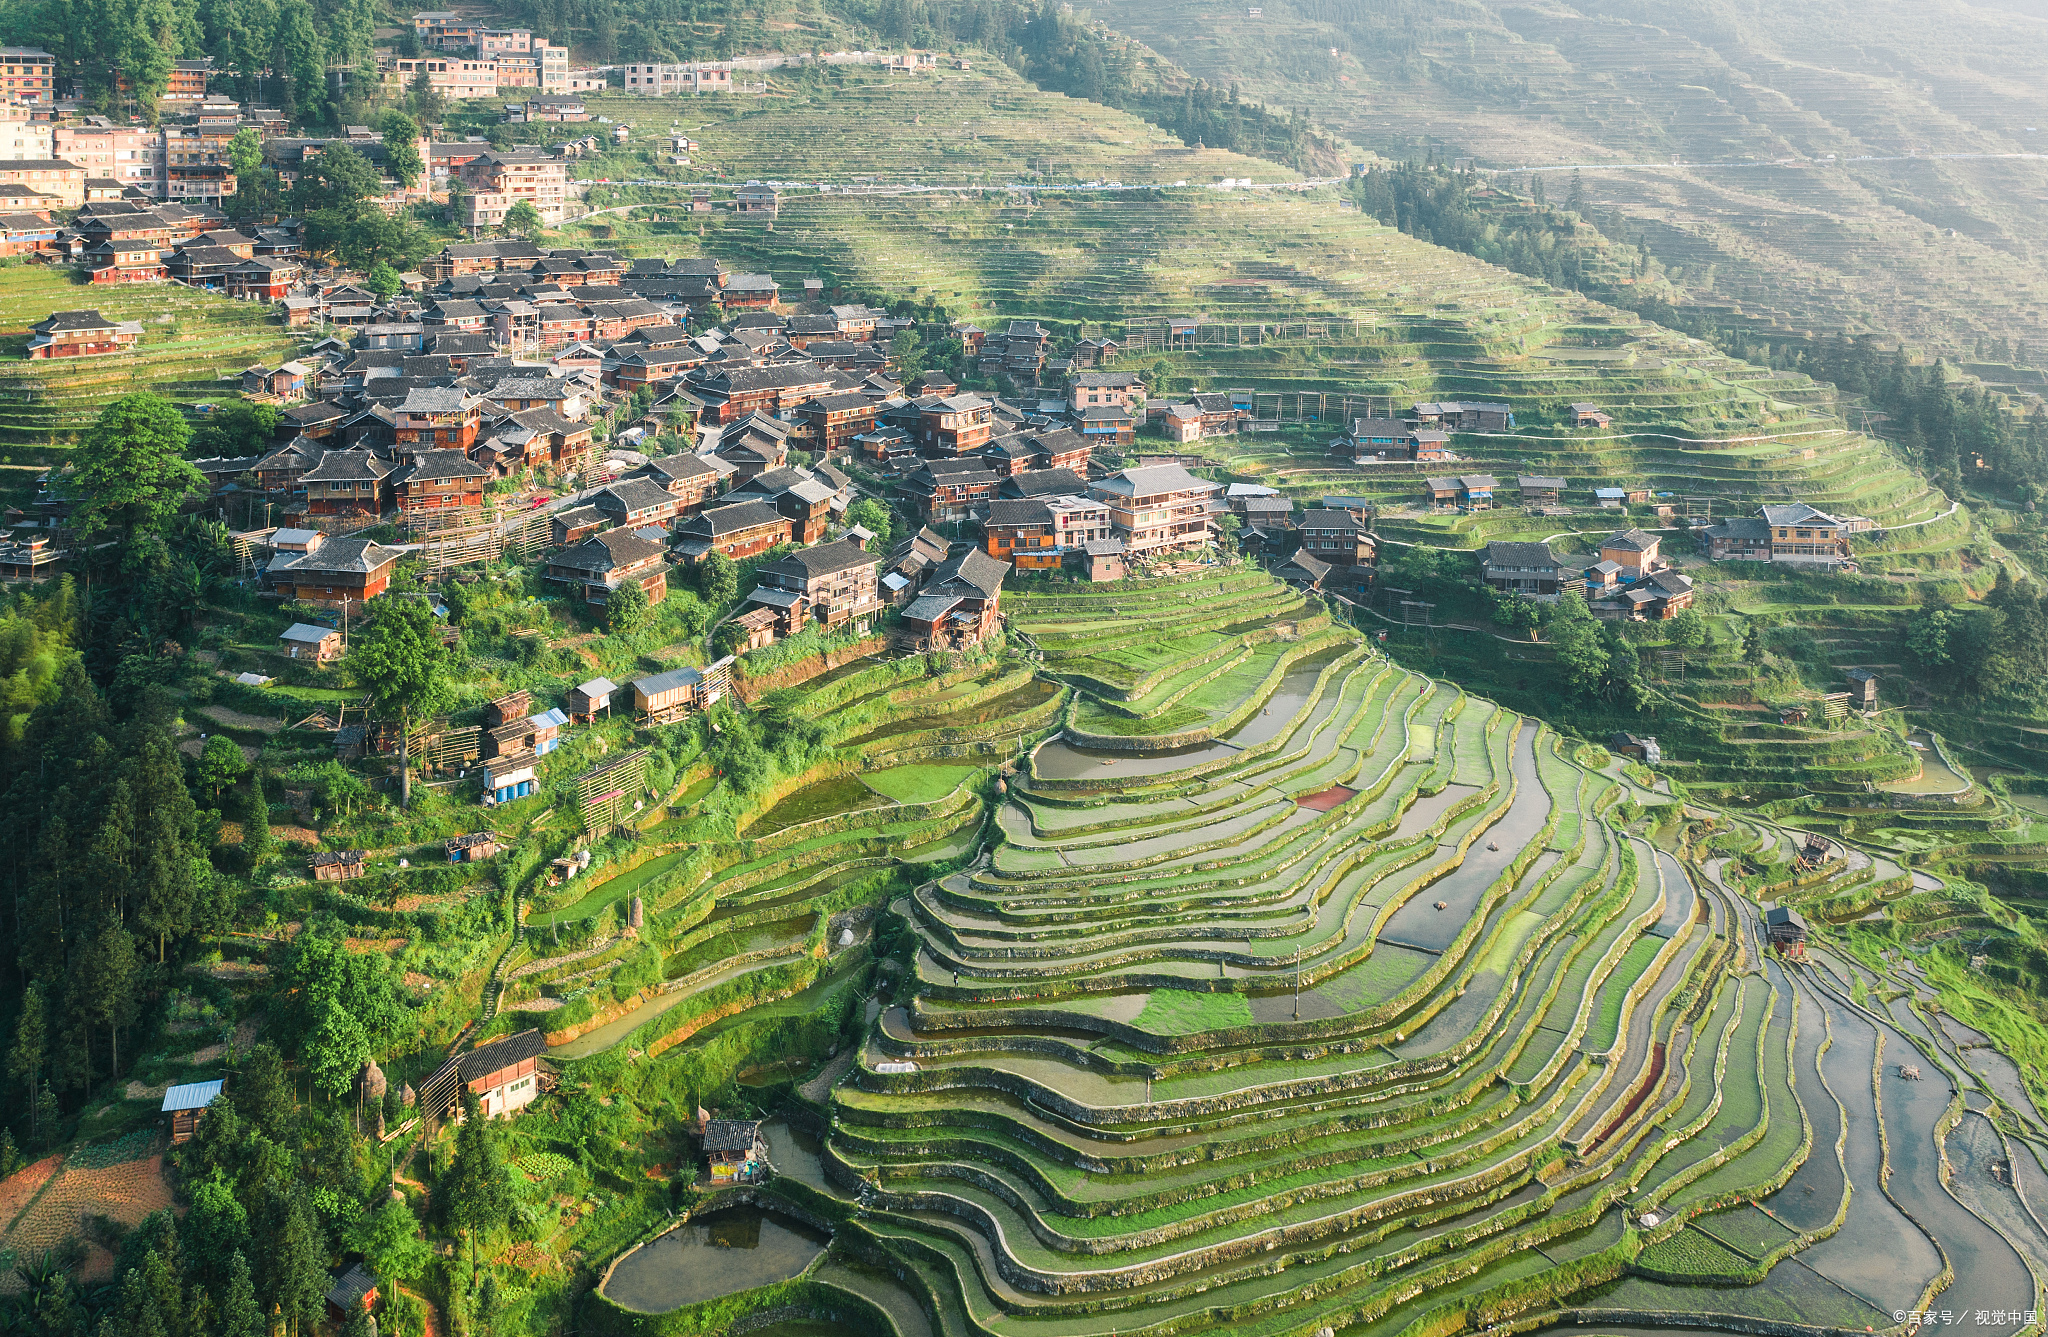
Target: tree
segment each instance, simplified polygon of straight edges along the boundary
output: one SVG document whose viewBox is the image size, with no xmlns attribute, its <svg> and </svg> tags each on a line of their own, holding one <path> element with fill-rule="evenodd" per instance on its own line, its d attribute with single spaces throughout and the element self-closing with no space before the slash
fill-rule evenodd
<svg viewBox="0 0 2048 1337">
<path fill-rule="evenodd" d="M 208 738 L 197 761 L 198 781 L 210 790 L 217 805 L 222 790 L 234 784 L 248 768 L 240 747 L 225 735 L 215 734 Z"/>
<path fill-rule="evenodd" d="M 1626 705 L 1635 710 L 1641 710 L 1649 693 L 1641 677 L 1639 659 L 1635 648 L 1624 639 L 1621 629 L 1611 623 L 1604 626 L 1601 645 L 1608 659 L 1599 688 L 1602 698 Z"/>
<path fill-rule="evenodd" d="M 337 920 L 314 920 L 294 939 L 276 973 L 280 996 L 270 1012 L 283 1044 L 308 1044 L 327 1026 L 330 1012 L 339 1009 L 361 1025 L 370 1051 L 382 1048 L 406 1028 L 409 1010 L 402 993 L 402 972 L 390 956 L 348 952 L 343 929 Z"/>
<path fill-rule="evenodd" d="M 1742 644 L 1742 657 L 1745 663 L 1752 667 L 1761 667 L 1766 661 L 1766 647 L 1762 624 L 1758 619 L 1751 618 L 1746 624 Z"/>
<path fill-rule="evenodd" d="M 274 405 L 238 399 L 219 404 L 190 435 L 190 450 L 203 457 L 236 457 L 266 453 L 275 436 L 281 414 Z"/>
<path fill-rule="evenodd" d="M 80 526 L 89 534 L 118 526 L 130 540 L 139 530 L 155 528 L 174 515 L 188 494 L 205 488 L 205 478 L 182 456 L 191 435 L 183 416 L 171 402 L 150 392 L 135 392 L 115 400 L 102 411 L 81 442 L 76 480 L 86 499 L 80 510 Z"/>
<path fill-rule="evenodd" d="M 704 556 L 697 572 L 699 589 L 706 601 L 715 608 L 730 604 L 738 596 L 738 573 L 736 565 L 727 555 L 713 551 Z"/>
<path fill-rule="evenodd" d="M 420 1237 L 418 1221 L 403 1200 L 389 1199 L 381 1209 L 360 1218 L 348 1228 L 345 1238 L 347 1246 L 364 1254 L 373 1273 L 387 1286 L 416 1279 L 425 1273 L 432 1260 L 432 1248 Z"/>
<path fill-rule="evenodd" d="M 136 929 L 155 937 L 160 963 L 166 960 L 169 941 L 189 933 L 201 886 L 194 865 L 205 866 L 196 838 L 199 815 L 184 780 L 182 762 L 169 736 L 161 728 L 149 728 L 124 773 L 124 783 L 133 800 L 125 893 L 129 897 Z"/>
<path fill-rule="evenodd" d="M 403 285 L 399 273 L 383 260 L 379 260 L 372 265 L 366 279 L 366 287 L 380 298 L 388 300 L 396 296 L 402 289 Z"/>
<path fill-rule="evenodd" d="M 542 230 L 544 223 L 538 210 L 531 201 L 522 199 L 515 202 L 507 211 L 501 225 L 501 231 L 508 236 L 530 237 Z"/>
<path fill-rule="evenodd" d="M 409 189 L 418 181 L 425 167 L 417 146 L 421 136 L 420 126 L 413 118 L 393 107 L 384 111 L 379 119 L 379 128 L 383 136 L 386 169 L 402 187 Z"/>
<path fill-rule="evenodd" d="M 846 519 L 849 524 L 864 527 L 876 535 L 870 550 L 886 553 L 890 550 L 894 527 L 894 520 L 889 510 L 880 502 L 872 498 L 862 498 L 851 505 L 847 510 Z"/>
<path fill-rule="evenodd" d="M 24 992 L 13 1045 L 9 1052 L 7 1063 L 9 1077 L 22 1085 L 27 1094 L 25 1104 L 28 1109 L 31 1140 L 40 1143 L 41 1129 L 38 1124 L 35 1094 L 41 1081 L 47 1043 L 47 1018 L 41 985 L 31 982 Z"/>
<path fill-rule="evenodd" d="M 1496 600 L 1492 616 L 1495 623 L 1511 630 L 1524 630 L 1535 627 L 1540 619 L 1538 606 L 1528 599 L 1519 591 L 1510 591 L 1507 596 Z"/>
<path fill-rule="evenodd" d="M 360 1021 L 336 1000 L 329 999 L 324 1006 L 320 1017 L 302 1045 L 301 1056 L 316 1086 L 336 1100 L 345 1095 L 371 1055 L 369 1038 Z"/>
<path fill-rule="evenodd" d="M 256 1298 L 247 1260 L 242 1251 L 235 1251 L 230 1261 L 227 1287 L 219 1315 L 221 1337 L 267 1337 L 267 1326 Z"/>
<path fill-rule="evenodd" d="M 296 122 L 324 122 L 328 116 L 324 104 L 326 88 L 326 45 L 320 35 L 317 15 L 308 0 L 285 0 L 278 7 L 274 44 L 281 60 L 273 59 L 272 66 L 287 77 L 287 90 L 283 108 L 289 120 Z"/>
<path fill-rule="evenodd" d="M 907 328 L 898 332 L 891 342 L 889 353 L 896 366 L 896 375 L 904 381 L 908 381 L 926 369 L 925 353 L 920 336 L 912 329 Z"/>
<path fill-rule="evenodd" d="M 1609 657 L 1601 636 L 1598 622 L 1592 615 L 1582 595 L 1573 590 L 1564 594 L 1551 606 L 1548 638 L 1554 648 L 1556 662 L 1564 675 L 1568 686 L 1578 693 L 1589 696 L 1598 690 L 1608 669 Z"/>
<path fill-rule="evenodd" d="M 651 611 L 648 596 L 637 580 L 628 579 L 608 591 L 605 608 L 607 628 L 612 635 L 619 636 L 629 635 L 647 622 Z"/>
<path fill-rule="evenodd" d="M 448 697 L 446 648 L 440 640 L 437 622 L 426 600 L 390 593 L 374 602 L 375 614 L 347 654 L 347 664 L 357 682 L 366 687 L 379 714 L 400 725 L 401 806 L 410 807 L 409 733 L 412 722 L 439 710 Z"/>
<path fill-rule="evenodd" d="M 444 109 L 444 100 L 433 82 L 430 74 L 425 66 L 421 66 L 415 77 L 407 86 L 408 98 L 414 115 L 422 122 L 438 122 L 442 117 Z"/>
<path fill-rule="evenodd" d="M 229 161 L 236 180 L 235 192 L 226 203 L 236 217 L 254 217 L 274 212 L 277 190 L 277 174 L 264 164 L 261 149 L 261 136 L 254 127 L 245 126 L 236 132 L 228 147 Z"/>
<path fill-rule="evenodd" d="M 253 1046 L 241 1060 L 228 1087 L 229 1098 L 237 1115 L 266 1138 L 279 1142 L 284 1141 L 295 1113 L 295 1106 L 280 1050 L 271 1041 L 262 1041 Z"/>
<path fill-rule="evenodd" d="M 245 125 L 238 130 L 229 142 L 228 151 L 230 166 L 237 178 L 238 189 L 245 189 L 254 184 L 254 176 L 262 167 L 261 136 L 255 126 Z"/>
<path fill-rule="evenodd" d="M 135 991 L 137 968 L 134 940 L 116 918 L 110 917 L 90 941 L 75 979 L 86 1019 L 107 1027 L 110 1041 L 110 1075 L 118 1075 L 118 1030 L 133 1021 L 136 1008 Z"/>
<path fill-rule="evenodd" d="M 264 779 L 260 771 L 251 777 L 249 785 L 245 787 L 235 815 L 242 832 L 241 855 L 244 871 L 253 874 L 272 853 L 276 843 L 269 824 L 269 811 Z"/>
<path fill-rule="evenodd" d="M 117 63 L 146 122 L 152 127 L 157 126 L 159 100 L 168 87 L 176 42 L 167 43 L 144 17 L 150 11 L 138 6 L 126 10 L 127 19 L 117 49 Z"/>
<path fill-rule="evenodd" d="M 381 261 L 407 269 L 433 245 L 425 230 L 409 216 L 390 216 L 372 202 L 358 200 L 308 213 L 305 218 L 305 245 L 316 252 L 330 254 L 352 268 L 367 269 Z"/>
<path fill-rule="evenodd" d="M 382 182 L 376 167 L 357 150 L 343 142 L 325 147 L 293 187 L 293 204 L 304 213 L 337 208 L 382 195 Z"/>
<path fill-rule="evenodd" d="M 179 1229 L 188 1269 L 202 1271 L 216 1277 L 231 1278 L 234 1257 L 241 1254 L 250 1244 L 247 1210 L 235 1195 L 236 1184 L 224 1170 L 218 1168 L 195 1185 L 187 1181 L 190 1210 Z M 209 1118 L 226 1110 L 209 1111 Z"/>
<path fill-rule="evenodd" d="M 328 1288 L 323 1237 L 311 1204 L 302 1191 L 292 1197 L 277 1243 L 270 1288 L 294 1334 L 305 1335 L 315 1331 L 324 1315 L 324 1298 Z"/>
<path fill-rule="evenodd" d="M 475 1236 L 509 1220 L 512 1201 L 504 1158 L 493 1121 L 484 1117 L 473 1094 L 464 1086 L 462 1093 L 463 1121 L 456 1138 L 455 1157 L 440 1186 L 448 1223 L 467 1237 L 472 1252 L 472 1284 L 476 1273 Z"/>
<path fill-rule="evenodd" d="M 1705 645 L 1708 635 L 1706 619 L 1695 609 L 1689 607 L 1682 610 L 1673 618 L 1669 629 L 1672 641 L 1681 648 L 1689 651 L 1698 649 Z"/>
<path fill-rule="evenodd" d="M 1907 648 L 1921 664 L 1931 669 L 1944 666 L 1951 661 L 1951 639 L 1958 617 L 1954 610 L 1945 606 L 1922 610 L 1911 619 L 1907 633 Z"/>
</svg>

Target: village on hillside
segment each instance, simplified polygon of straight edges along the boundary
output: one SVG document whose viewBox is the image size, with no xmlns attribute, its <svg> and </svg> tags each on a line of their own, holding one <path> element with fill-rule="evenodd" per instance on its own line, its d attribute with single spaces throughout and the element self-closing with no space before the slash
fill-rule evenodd
<svg viewBox="0 0 2048 1337">
<path fill-rule="evenodd" d="M 243 372 L 241 397 L 275 411 L 276 438 L 262 454 L 194 460 L 208 487 L 185 507 L 230 521 L 250 578 L 294 613 L 276 648 L 304 672 L 345 656 L 350 618 L 389 589 L 404 562 L 437 581 L 500 559 L 534 563 L 548 589 L 601 617 L 622 586 L 658 606 L 676 581 L 702 586 L 706 565 L 739 564 L 747 586 L 712 640 L 725 659 L 622 679 L 592 678 L 567 699 L 469 730 L 441 761 L 476 766 L 484 802 L 523 797 L 558 730 L 607 711 L 667 722 L 729 691 L 731 661 L 805 632 L 860 636 L 882 628 L 903 649 L 971 649 L 1001 627 L 1004 580 L 1114 581 L 1224 554 L 1253 559 L 1296 588 L 1349 608 L 1373 603 L 1381 548 L 1375 500 L 1328 494 L 1306 508 L 1266 483 L 1222 480 L 1196 444 L 1256 429 L 1249 391 L 1152 395 L 1107 336 L 1059 342 L 1045 324 L 1020 318 L 991 331 L 956 320 L 935 331 L 805 281 L 799 292 L 707 257 L 640 258 L 505 239 L 446 245 L 397 296 L 381 297 L 345 277 L 300 285 L 279 304 L 293 323 L 318 322 L 299 357 Z M 1488 541 L 1476 553 L 1475 583 L 1499 596 L 1548 603 L 1569 590 L 1610 621 L 1663 621 L 1693 605 L 1694 581 L 1662 553 L 1662 536 L 1623 521 L 1589 556 L 1562 556 L 1540 541 Z M 1329 452 L 1366 473 L 1454 464 L 1456 434 L 1513 434 L 1514 415 L 1506 403 L 1420 402 L 1404 417 L 1355 418 Z M 1794 503 L 1701 528 L 1705 557 L 1854 570 L 1847 537 L 1869 523 Z M 1471 514 L 1505 506 L 1562 518 L 1575 492 L 1595 508 L 1671 516 L 1645 489 L 1577 486 L 1563 477 L 1418 476 L 1414 510 Z M 68 466 L 48 472 L 33 505 L 11 511 L 0 575 L 33 580 L 60 574 L 78 537 L 69 520 L 83 498 Z M 31 358 L 115 357 L 134 345 L 136 328 L 82 309 L 55 313 L 35 327 Z M 900 380 L 892 345 L 905 331 L 954 340 L 977 375 L 1029 389 L 1007 396 L 967 390 L 939 370 Z M 203 214 L 131 201 L 86 204 L 79 226 L 153 240 L 202 226 Z M 267 263 L 290 252 L 290 228 L 195 232 L 171 256 L 218 251 L 224 283 L 244 256 Z M 367 725 L 345 734 L 344 749 L 391 750 L 391 731 Z M 1613 420 L 1595 405 L 1571 405 L 1571 426 L 1605 427 Z"/>
</svg>

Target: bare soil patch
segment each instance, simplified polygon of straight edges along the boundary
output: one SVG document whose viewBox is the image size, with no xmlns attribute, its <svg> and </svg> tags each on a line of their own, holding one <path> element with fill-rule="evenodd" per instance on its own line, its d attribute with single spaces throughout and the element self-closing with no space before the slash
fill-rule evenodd
<svg viewBox="0 0 2048 1337">
<path fill-rule="evenodd" d="M 20 1169 L 0 1182 L 0 1230 L 8 1227 L 41 1189 L 58 1171 L 62 1160 L 62 1156 L 52 1155 Z"/>
<path fill-rule="evenodd" d="M 258 716 L 219 705 L 206 705 L 195 709 L 194 713 L 204 717 L 223 727 L 268 733 L 275 732 L 281 727 L 281 719 Z"/>
</svg>

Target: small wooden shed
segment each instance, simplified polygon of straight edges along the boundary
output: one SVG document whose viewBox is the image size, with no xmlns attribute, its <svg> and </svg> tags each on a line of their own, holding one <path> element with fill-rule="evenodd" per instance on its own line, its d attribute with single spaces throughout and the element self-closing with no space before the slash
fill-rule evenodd
<svg viewBox="0 0 2048 1337">
<path fill-rule="evenodd" d="M 450 863 L 473 862 L 490 858 L 500 851 L 501 846 L 494 832 L 485 830 L 447 838 L 444 843 Z"/>
<path fill-rule="evenodd" d="M 485 803 L 505 803 L 530 795 L 538 785 L 535 759 L 530 754 L 517 757 L 496 759 L 487 762 L 484 768 L 483 790 Z"/>
<path fill-rule="evenodd" d="M 296 622 L 279 635 L 280 647 L 288 657 L 324 663 L 340 658 L 343 652 L 343 637 L 338 629 Z"/>
<path fill-rule="evenodd" d="M 567 693 L 568 716 L 580 723 L 592 723 L 599 714 L 608 714 L 611 698 L 619 688 L 607 678 L 599 677 L 578 685 Z"/>
<path fill-rule="evenodd" d="M 357 1313 L 373 1311 L 379 1297 L 378 1281 L 364 1262 L 358 1261 L 341 1274 L 332 1278 L 326 1301 L 332 1315 L 345 1321 Z"/>
<path fill-rule="evenodd" d="M 489 758 L 516 757 L 534 752 L 534 730 L 530 720 L 523 717 L 490 729 L 485 736 L 484 755 Z"/>
<path fill-rule="evenodd" d="M 515 721 L 522 720 L 529 712 L 532 694 L 524 689 L 489 702 L 485 707 L 485 726 L 494 729 Z"/>
<path fill-rule="evenodd" d="M 321 881 L 342 881 L 362 876 L 365 871 L 365 856 L 362 850 L 337 850 L 333 851 L 317 851 L 310 856 L 309 862 L 315 879 Z"/>
<path fill-rule="evenodd" d="M 635 710 L 645 716 L 650 723 L 664 723 L 680 717 L 698 703 L 702 678 L 698 669 L 685 667 L 634 680 L 631 684 Z"/>
<path fill-rule="evenodd" d="M 225 1081 L 217 1079 L 211 1081 L 173 1086 L 166 1091 L 161 1112 L 168 1117 L 173 1145 L 189 1141 L 195 1134 L 208 1106 L 222 1091 Z"/>
</svg>

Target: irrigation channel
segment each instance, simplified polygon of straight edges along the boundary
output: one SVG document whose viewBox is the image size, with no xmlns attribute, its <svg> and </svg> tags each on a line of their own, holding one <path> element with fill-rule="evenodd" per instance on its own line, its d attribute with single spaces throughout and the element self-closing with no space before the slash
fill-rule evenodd
<svg viewBox="0 0 2048 1337">
<path fill-rule="evenodd" d="M 1138 591 L 1015 592 L 1013 620 L 1037 649 L 1035 692 L 991 673 L 983 699 L 942 683 L 921 706 L 861 717 L 846 730 L 885 750 L 858 770 L 795 791 L 754 825 L 799 853 L 737 864 L 703 932 L 751 933 L 695 982 L 757 968 L 804 939 L 803 906 L 873 860 L 995 837 L 982 856 L 895 895 L 887 914 L 912 936 L 906 975 L 869 1002 L 862 1044 L 801 1084 L 801 1113 L 768 1128 L 776 1174 L 731 1238 L 761 1240 L 747 1264 L 726 1266 L 715 1215 L 622 1262 L 603 1293 L 630 1309 L 683 1306 L 794 1274 L 818 1248 L 795 1222 L 833 1220 L 839 1235 L 805 1277 L 859 1297 L 904 1335 L 1185 1333 L 1439 1335 L 1497 1325 L 1617 1332 L 1904 1333 L 1923 1310 L 1962 1312 L 1983 1337 L 2027 1337 L 2038 1297 L 2028 1260 L 2048 1257 L 2048 1168 L 2014 1130 L 2044 1136 L 2021 1072 L 1982 1035 L 1933 1014 L 1925 984 L 1903 969 L 1881 976 L 1818 937 L 1803 962 L 1769 948 L 1762 911 L 1700 842 L 1731 829 L 1760 849 L 1794 848 L 1799 834 L 1758 817 L 1675 807 L 1541 724 L 1396 665 L 1259 572 L 1222 572 Z M 963 750 L 989 766 L 1031 748 L 965 823 L 944 815 L 973 788 L 972 771 L 888 754 L 893 740 L 929 741 L 919 719 L 998 728 L 1005 698 L 1058 709 L 1040 726 Z M 1867 884 L 1885 898 L 1928 893 L 1896 863 L 1836 858 L 1795 892 L 1816 901 Z M 660 998 L 557 1052 L 567 1060 L 659 1027 Z M 830 962 L 785 1007 L 805 1008 L 859 973 Z M 833 682 L 837 696 L 910 704 L 879 676 Z"/>
</svg>

